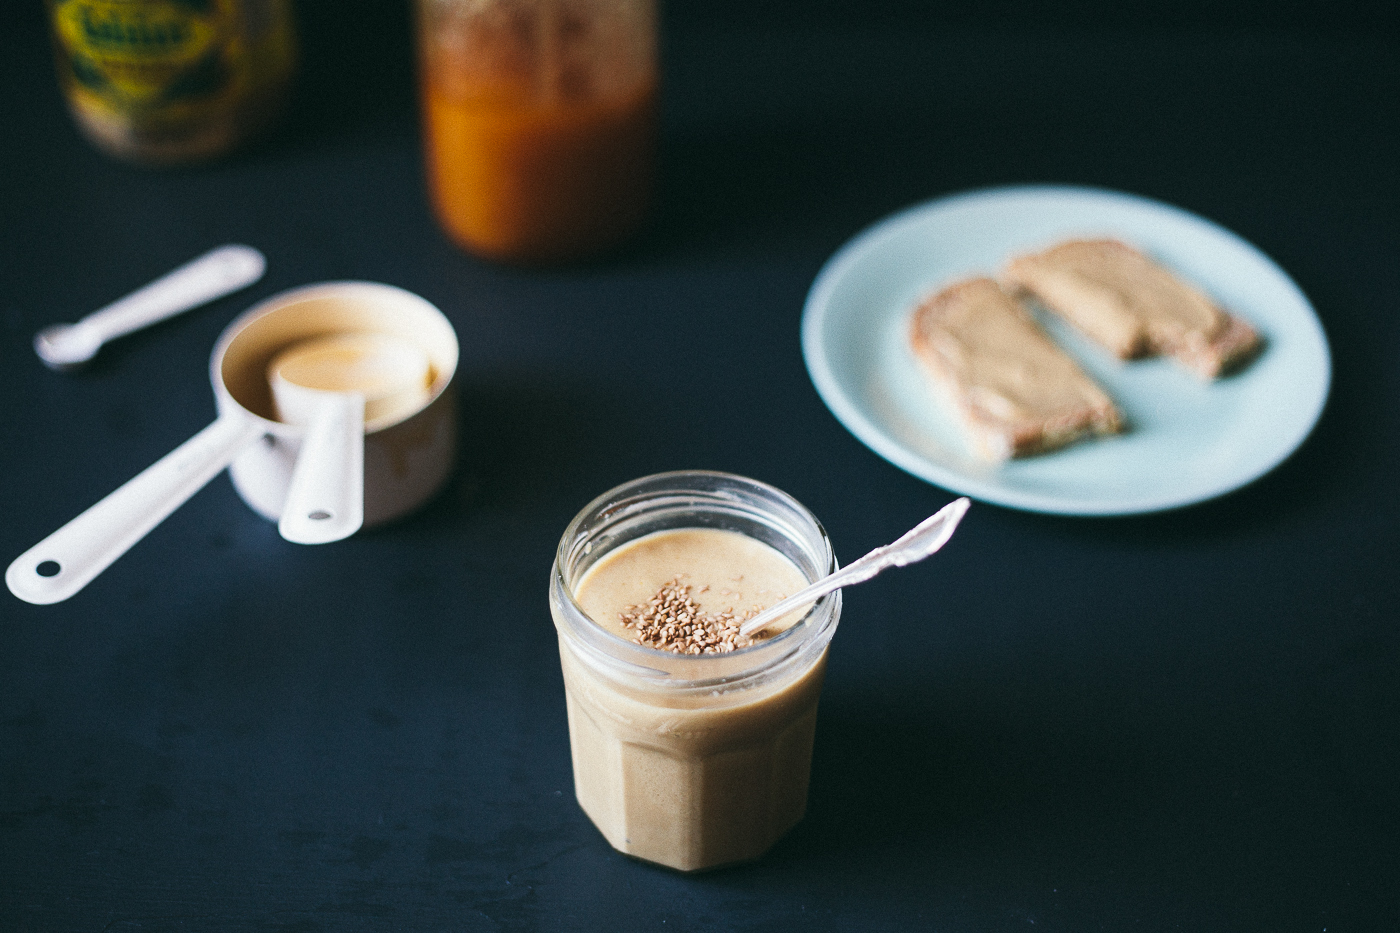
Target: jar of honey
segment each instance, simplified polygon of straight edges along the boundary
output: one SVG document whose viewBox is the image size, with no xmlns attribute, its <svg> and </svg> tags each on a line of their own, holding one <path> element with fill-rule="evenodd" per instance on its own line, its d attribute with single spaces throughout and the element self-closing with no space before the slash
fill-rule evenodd
<svg viewBox="0 0 1400 933">
<path fill-rule="evenodd" d="M 488 259 L 530 263 L 569 261 L 597 254 L 626 240 L 645 220 L 651 195 L 655 143 L 658 75 L 655 0 L 417 0 L 420 83 L 427 176 L 433 208 L 445 232 L 462 248 Z"/>
<path fill-rule="evenodd" d="M 202 161 L 224 154 L 266 126 L 284 105 L 297 56 L 291 0 L 47 0 L 60 85 L 79 130 L 99 149 L 124 160 L 152 164 L 176 164 Z"/>
</svg>

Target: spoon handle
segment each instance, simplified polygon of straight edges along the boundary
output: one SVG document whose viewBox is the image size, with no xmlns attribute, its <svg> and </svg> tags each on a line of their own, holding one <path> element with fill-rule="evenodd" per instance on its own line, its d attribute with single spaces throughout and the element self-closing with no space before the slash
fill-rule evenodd
<svg viewBox="0 0 1400 933">
<path fill-rule="evenodd" d="M 741 626 L 740 633 L 746 636 L 755 632 L 796 608 L 811 603 L 833 591 L 868 580 L 891 566 L 904 566 L 924 559 L 937 551 L 947 542 L 970 505 L 969 499 L 962 497 L 949 504 L 892 543 L 875 549 L 864 556 L 764 610 Z"/>
<path fill-rule="evenodd" d="M 306 435 L 296 461 L 279 521 L 279 532 L 284 539 L 298 544 L 322 544 L 344 539 L 359 529 L 363 522 L 363 473 L 365 397 L 358 392 L 331 392 L 292 387 L 314 397 L 314 410 L 306 428 Z M 280 401 L 286 394 L 285 388 L 278 397 Z"/>
<path fill-rule="evenodd" d="M 261 277 L 267 265 L 263 253 L 249 246 L 230 243 L 200 256 L 141 288 L 83 318 L 78 325 L 95 331 L 104 342 L 145 327 L 208 302 L 254 283 Z"/>
<path fill-rule="evenodd" d="M 161 459 L 14 560 L 8 568 L 4 579 L 14 595 L 28 602 L 43 605 L 63 601 L 77 593 L 223 469 L 248 445 L 264 433 L 254 419 L 240 415 L 224 415 Z"/>
</svg>

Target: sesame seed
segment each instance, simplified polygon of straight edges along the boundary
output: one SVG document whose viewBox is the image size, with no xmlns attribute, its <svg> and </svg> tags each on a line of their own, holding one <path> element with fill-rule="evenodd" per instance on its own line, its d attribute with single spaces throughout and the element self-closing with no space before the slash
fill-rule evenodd
<svg viewBox="0 0 1400 933">
<path fill-rule="evenodd" d="M 679 574 L 666 584 L 643 606 L 630 606 L 619 615 L 624 627 L 637 633 L 632 642 L 648 647 L 689 655 L 724 653 L 754 644 L 754 639 L 740 634 L 739 627 L 758 610 L 751 610 L 741 619 L 735 617 L 733 607 L 727 607 L 716 614 L 708 614 L 691 598 L 691 586 L 683 582 L 686 575 Z M 709 590 L 706 584 L 699 592 Z"/>
</svg>

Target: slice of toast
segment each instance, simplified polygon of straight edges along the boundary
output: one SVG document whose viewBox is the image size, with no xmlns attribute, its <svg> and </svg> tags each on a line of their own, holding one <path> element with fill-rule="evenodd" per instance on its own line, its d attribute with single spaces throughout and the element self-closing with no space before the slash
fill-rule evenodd
<svg viewBox="0 0 1400 933">
<path fill-rule="evenodd" d="M 1003 460 L 1056 449 L 1084 437 L 1119 432 L 1123 426 L 1122 415 L 1105 392 L 1045 333 L 1025 308 L 990 278 L 978 277 L 953 283 L 921 301 L 910 318 L 909 344 L 937 389 L 957 415 L 973 448 L 986 459 Z"/>
<path fill-rule="evenodd" d="M 1202 379 L 1214 379 L 1246 363 L 1262 345 L 1258 333 L 1247 322 L 1221 309 L 1205 294 L 1133 248 L 1115 239 L 1065 241 L 1039 253 L 1016 257 L 1006 265 L 1002 278 L 1011 289 L 1031 296 L 1122 359 L 1170 355 Z"/>
</svg>

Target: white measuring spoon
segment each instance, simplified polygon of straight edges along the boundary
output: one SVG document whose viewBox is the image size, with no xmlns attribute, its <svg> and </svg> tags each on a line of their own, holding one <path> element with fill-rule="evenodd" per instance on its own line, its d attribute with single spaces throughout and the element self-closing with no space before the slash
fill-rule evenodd
<svg viewBox="0 0 1400 933">
<path fill-rule="evenodd" d="M 259 281 L 265 270 L 266 261 L 262 253 L 250 246 L 231 244 L 213 250 L 183 265 L 157 280 L 72 324 L 58 324 L 39 330 L 34 339 L 34 350 L 45 364 L 56 370 L 74 368 L 92 359 L 104 343 L 201 305 Z"/>
<path fill-rule="evenodd" d="M 760 630 L 798 607 L 811 603 L 835 590 L 869 580 L 889 567 L 906 565 L 920 561 L 936 552 L 949 540 L 970 504 L 969 498 L 964 497 L 953 501 L 891 544 L 877 548 L 864 556 L 759 613 L 740 627 L 740 634 L 746 636 Z"/>
<path fill-rule="evenodd" d="M 279 532 L 288 541 L 305 544 L 329 543 L 352 535 L 363 524 L 363 440 L 366 424 L 380 425 L 399 419 L 422 407 L 430 396 L 431 366 L 427 352 L 410 340 L 379 333 L 347 333 L 312 339 L 295 345 L 277 355 L 267 369 L 279 420 L 307 428 L 279 520 Z"/>
</svg>

